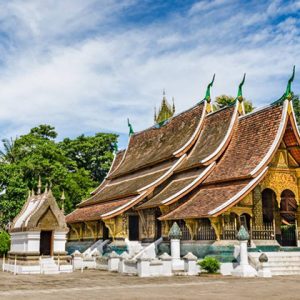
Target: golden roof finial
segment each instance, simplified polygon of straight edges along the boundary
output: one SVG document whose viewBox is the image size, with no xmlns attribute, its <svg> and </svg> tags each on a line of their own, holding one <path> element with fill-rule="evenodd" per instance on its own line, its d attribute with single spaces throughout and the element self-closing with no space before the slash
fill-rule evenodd
<svg viewBox="0 0 300 300">
<path fill-rule="evenodd" d="M 174 100 L 173 101 L 173 106 L 170 105 L 167 100 L 166 95 L 165 89 L 163 89 L 163 97 L 158 113 L 155 112 L 155 122 L 160 124 L 161 123 L 162 123 L 171 117 L 172 117 L 175 111 L 175 107 Z"/>
<path fill-rule="evenodd" d="M 175 101 L 173 96 L 172 98 L 172 104 L 173 102 L 172 109 L 174 115 L 175 112 Z"/>
<path fill-rule="evenodd" d="M 64 206 L 65 198 L 65 194 L 64 190 L 62 191 L 61 200 L 62 201 L 61 208 L 61 209 L 64 214 Z"/>
<path fill-rule="evenodd" d="M 38 187 L 37 185 L 38 189 L 38 190 L 37 194 L 40 195 L 41 193 L 42 184 L 41 180 L 41 176 L 39 175 L 38 182 Z"/>
</svg>

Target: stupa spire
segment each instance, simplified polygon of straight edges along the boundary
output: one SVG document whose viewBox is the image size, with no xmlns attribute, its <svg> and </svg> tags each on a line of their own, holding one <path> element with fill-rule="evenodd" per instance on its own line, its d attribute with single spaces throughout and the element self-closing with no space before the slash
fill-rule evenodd
<svg viewBox="0 0 300 300">
<path fill-rule="evenodd" d="M 155 112 L 155 122 L 159 124 L 163 123 L 165 121 L 174 115 L 175 111 L 175 107 L 174 98 L 173 99 L 173 105 L 170 105 L 167 100 L 166 95 L 165 88 L 163 91 L 163 96 L 160 108 L 159 109 L 158 113 Z"/>
<path fill-rule="evenodd" d="M 38 183 L 37 189 L 38 188 L 37 194 L 40 195 L 41 193 L 42 184 L 41 180 L 41 176 L 39 174 Z"/>
<path fill-rule="evenodd" d="M 65 193 L 63 189 L 61 197 L 61 209 L 64 214 L 64 209 L 65 197 Z"/>
</svg>

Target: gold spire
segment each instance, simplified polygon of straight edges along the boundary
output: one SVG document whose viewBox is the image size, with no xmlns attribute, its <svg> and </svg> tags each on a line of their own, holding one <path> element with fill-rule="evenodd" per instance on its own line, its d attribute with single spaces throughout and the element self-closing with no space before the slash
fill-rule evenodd
<svg viewBox="0 0 300 300">
<path fill-rule="evenodd" d="M 64 189 L 62 192 L 61 199 L 62 203 L 61 201 L 62 205 L 61 203 L 61 209 L 64 214 L 64 208 L 65 196 Z"/>
<path fill-rule="evenodd" d="M 37 188 L 38 186 L 38 190 L 37 194 L 40 195 L 41 193 L 42 184 L 41 181 L 41 177 L 39 174 L 38 184 Z"/>
<path fill-rule="evenodd" d="M 159 107 L 158 113 L 157 115 L 155 110 L 155 122 L 157 123 L 161 123 L 173 116 L 175 112 L 175 108 L 174 99 L 173 97 L 173 105 L 171 106 L 168 102 L 166 96 L 165 90 L 163 90 L 163 97 L 160 108 Z"/>
<path fill-rule="evenodd" d="M 45 194 L 48 193 L 48 184 L 46 182 L 45 188 L 44 194 L 45 192 Z"/>
</svg>

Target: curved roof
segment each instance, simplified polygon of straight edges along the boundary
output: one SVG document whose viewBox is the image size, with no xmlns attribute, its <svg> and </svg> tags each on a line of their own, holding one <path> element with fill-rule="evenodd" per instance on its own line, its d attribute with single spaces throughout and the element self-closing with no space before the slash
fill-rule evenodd
<svg viewBox="0 0 300 300">
<path fill-rule="evenodd" d="M 72 223 L 86 221 L 98 220 L 100 219 L 102 214 L 106 213 L 129 202 L 129 201 L 133 199 L 133 197 L 128 197 L 130 198 L 125 198 L 113 201 L 109 201 L 104 203 L 100 203 L 90 206 L 75 209 L 75 210 L 66 217 L 66 221 L 69 223 Z"/>
<path fill-rule="evenodd" d="M 233 131 L 234 124 L 237 120 L 237 105 L 230 107 L 228 107 L 210 114 L 205 117 L 204 123 L 199 137 L 193 148 L 186 161 L 182 166 L 181 169 L 185 169 L 190 168 L 201 165 L 201 164 L 210 162 L 220 156 L 228 143 L 231 135 Z"/>
<path fill-rule="evenodd" d="M 113 172 L 120 164 L 125 154 L 125 150 L 120 150 L 122 151 L 117 152 L 115 156 L 114 157 L 113 161 L 107 176 L 106 177 L 102 182 L 95 190 L 91 192 L 91 195 L 93 195 L 95 194 L 107 184 L 107 179 L 106 179 L 109 174 Z"/>
<path fill-rule="evenodd" d="M 41 223 L 44 217 L 50 218 L 54 221 L 48 222 L 47 226 L 52 226 L 51 230 L 59 230 L 66 231 L 67 227 L 64 215 L 61 210 L 60 210 L 52 193 L 51 190 L 41 194 L 37 195 L 33 195 L 28 198 L 19 214 L 14 219 L 10 230 L 14 232 L 18 231 L 41 230 L 45 224 Z"/>
<path fill-rule="evenodd" d="M 163 125 L 161 127 L 155 126 L 149 129 L 142 131 L 131 136 L 128 148 L 125 156 L 121 164 L 115 171 L 110 174 L 109 178 L 114 178 L 137 170 L 143 167 L 149 166 L 174 157 L 174 152 L 183 147 L 190 141 L 191 142 L 191 138 L 195 132 L 200 130 L 199 125 L 202 121 L 204 117 L 204 102 L 191 109 L 171 118 Z"/>
<path fill-rule="evenodd" d="M 244 116 L 239 117 L 238 125 L 236 127 L 230 143 L 224 154 L 212 173 L 208 177 L 205 181 L 206 184 L 210 183 L 233 180 L 244 178 L 249 178 L 255 175 L 253 171 L 257 172 L 261 168 L 266 165 L 275 149 L 278 145 L 283 134 L 283 129 L 286 122 L 287 102 L 282 106 L 270 106 Z"/>
<path fill-rule="evenodd" d="M 176 219 L 197 218 L 210 217 L 215 216 L 221 213 L 226 209 L 234 205 L 249 193 L 263 177 L 266 173 L 267 169 L 266 167 L 256 178 L 252 179 L 247 179 L 239 181 L 232 182 L 222 183 L 216 185 L 204 186 L 189 200 L 171 212 L 167 214 L 160 218 L 161 220 Z"/>
</svg>

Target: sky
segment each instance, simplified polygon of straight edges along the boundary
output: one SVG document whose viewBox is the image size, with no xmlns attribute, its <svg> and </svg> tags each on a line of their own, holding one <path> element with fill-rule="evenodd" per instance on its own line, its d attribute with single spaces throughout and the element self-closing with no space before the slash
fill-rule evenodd
<svg viewBox="0 0 300 300">
<path fill-rule="evenodd" d="M 207 85 L 215 72 L 216 77 L 212 92 L 212 98 L 222 94 L 236 96 L 238 84 L 246 72 L 244 96 L 253 102 L 257 108 L 276 100 L 283 94 L 293 66 L 296 65 L 296 75 L 293 87 L 294 93 L 300 93 L 300 77 L 297 73 L 297 65 L 300 73 L 300 1 L 287 1 L 203 0 L 199 1 L 185 0 L 83 0 L 0 0 L 0 138 L 6 138 L 20 136 L 39 124 L 50 124 L 56 128 L 60 139 L 86 134 L 91 135 L 97 132 L 114 132 L 120 135 L 119 148 L 126 147 L 128 134 L 127 119 L 129 117 L 135 132 L 153 125 L 154 106 L 159 106 L 164 88 L 169 101 L 174 97 L 177 113 L 184 111 L 203 99 Z"/>
</svg>

